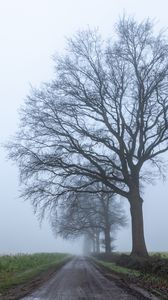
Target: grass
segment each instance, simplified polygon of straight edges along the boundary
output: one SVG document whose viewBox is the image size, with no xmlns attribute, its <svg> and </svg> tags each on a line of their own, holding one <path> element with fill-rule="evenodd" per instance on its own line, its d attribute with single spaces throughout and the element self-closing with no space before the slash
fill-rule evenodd
<svg viewBox="0 0 168 300">
<path fill-rule="evenodd" d="M 149 255 L 152 256 L 156 256 L 161 258 L 168 259 L 168 252 L 149 252 Z M 123 254 L 130 255 L 130 252 L 114 252 L 114 254 L 118 254 L 119 255 Z"/>
<path fill-rule="evenodd" d="M 138 277 L 142 274 L 139 271 L 130 269 L 116 265 L 116 263 L 112 262 L 107 262 L 95 259 L 94 260 L 95 262 L 109 269 L 115 273 L 119 274 L 128 275 L 134 277 Z"/>
<path fill-rule="evenodd" d="M 143 287 L 149 289 L 153 292 L 158 296 L 160 296 L 164 299 L 168 299 L 168 278 L 164 278 L 160 276 L 156 276 L 153 274 L 146 273 L 139 271 L 120 266 L 113 262 L 102 261 L 98 259 L 92 258 L 95 262 L 96 263 L 101 266 L 101 265 L 105 267 L 114 273 L 123 276 L 128 279 L 139 284 Z M 168 258 L 168 254 L 166 253 L 162 254 L 158 255 L 163 258 Z M 155 253 L 151 255 L 155 255 L 159 256 Z"/>
<path fill-rule="evenodd" d="M 27 281 L 32 279 L 36 276 L 43 271 L 47 270 L 51 267 L 57 266 L 66 260 L 69 256 L 68 254 L 56 253 L 36 253 L 38 254 L 33 254 L 29 255 L 23 254 L 14 255 L 14 256 L 10 255 L 0 256 L 0 293 L 1 293 L 13 286 L 21 284 L 27 282 Z"/>
<path fill-rule="evenodd" d="M 168 259 L 168 252 L 150 252 L 150 254 L 149 252 L 150 256 L 156 256 L 164 259 Z"/>
</svg>

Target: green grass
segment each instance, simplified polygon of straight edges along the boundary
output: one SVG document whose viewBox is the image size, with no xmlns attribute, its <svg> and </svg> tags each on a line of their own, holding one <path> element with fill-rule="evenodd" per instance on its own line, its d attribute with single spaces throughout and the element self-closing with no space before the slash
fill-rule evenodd
<svg viewBox="0 0 168 300">
<path fill-rule="evenodd" d="M 139 271 L 130 269 L 123 267 L 119 266 L 112 262 L 107 262 L 95 259 L 94 260 L 95 262 L 101 265 L 102 265 L 107 268 L 114 272 L 114 273 L 126 275 L 130 275 L 134 277 L 138 277 L 142 274 Z"/>
<path fill-rule="evenodd" d="M 149 252 L 150 256 L 157 256 L 161 258 L 168 259 L 168 252 L 150 252 L 150 254 Z"/>
<path fill-rule="evenodd" d="M 168 259 L 168 252 L 149 252 L 149 255 L 152 256 L 159 256 L 157 257 Z M 115 253 L 119 255 L 123 254 L 130 255 L 130 252 L 114 252 L 115 255 Z"/>
<path fill-rule="evenodd" d="M 24 254 L 14 255 L 15 256 L 10 255 L 0 256 L 0 291 L 1 293 L 7 289 L 11 287 L 19 284 L 24 283 L 36 276 L 43 271 L 47 270 L 51 267 L 57 266 L 67 259 L 69 256 L 68 254 L 56 253 L 39 253 L 35 254 L 29 255 Z"/>
<path fill-rule="evenodd" d="M 114 273 L 122 276 L 123 275 L 130 279 L 132 279 L 138 283 L 143 287 L 145 287 L 153 292 L 158 296 L 164 297 L 162 298 L 164 299 L 168 299 L 168 278 L 163 278 L 152 274 L 144 273 L 139 271 L 116 265 L 116 263 L 103 261 L 93 258 L 92 258 L 95 262 L 96 263 L 101 266 L 101 265 L 105 267 Z M 167 253 L 164 253 L 164 257 L 162 253 L 162 258 L 168 258 Z"/>
</svg>

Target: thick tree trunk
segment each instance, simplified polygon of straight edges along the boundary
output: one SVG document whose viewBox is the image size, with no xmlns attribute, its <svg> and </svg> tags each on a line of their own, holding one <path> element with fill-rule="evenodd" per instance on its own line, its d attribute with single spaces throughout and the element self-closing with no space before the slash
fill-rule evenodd
<svg viewBox="0 0 168 300">
<path fill-rule="evenodd" d="M 130 203 L 131 218 L 132 224 L 132 250 L 131 255 L 136 256 L 142 256 L 140 257 L 148 256 L 148 254 L 145 242 L 144 233 L 143 213 L 142 207 L 143 203 L 143 201 L 138 192 L 133 191 L 130 195 L 129 201 Z"/>
</svg>

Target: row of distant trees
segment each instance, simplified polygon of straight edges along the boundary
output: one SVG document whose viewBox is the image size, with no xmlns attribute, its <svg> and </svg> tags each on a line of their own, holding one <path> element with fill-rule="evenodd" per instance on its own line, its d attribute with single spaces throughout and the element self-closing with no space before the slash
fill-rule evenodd
<svg viewBox="0 0 168 300">
<path fill-rule="evenodd" d="M 103 41 L 98 32 L 89 30 L 78 32 L 73 38 L 68 40 L 68 48 L 65 56 L 54 57 L 55 69 L 55 75 L 53 81 L 43 84 L 41 88 L 33 90 L 26 100 L 21 110 L 21 123 L 16 137 L 8 146 L 10 157 L 18 162 L 23 189 L 23 196 L 31 200 L 35 209 L 43 216 L 46 211 L 54 212 L 60 205 L 64 205 L 63 217 L 61 222 L 62 236 L 68 236 L 72 231 L 74 222 L 81 220 L 82 231 L 88 221 L 92 223 L 92 216 L 95 216 L 93 229 L 97 230 L 96 224 L 100 218 L 100 213 L 103 208 L 104 200 L 108 202 L 107 209 L 110 216 L 116 213 L 111 200 L 113 194 L 128 200 L 130 206 L 132 230 L 132 255 L 144 256 L 148 254 L 145 243 L 143 221 L 143 205 L 142 192 L 143 182 L 152 182 L 154 177 L 164 173 L 162 156 L 168 149 L 168 43 L 163 33 L 153 34 L 153 24 L 148 20 L 138 24 L 133 18 L 124 17 L 116 24 L 114 36 L 107 41 Z M 109 219 L 103 217 L 99 223 L 107 241 L 106 230 L 103 223 Z M 86 206 L 89 205 L 87 220 L 85 218 Z M 106 246 L 110 252 L 109 241 Z"/>
<path fill-rule="evenodd" d="M 87 251 L 91 250 L 95 253 L 99 253 L 102 247 L 106 253 L 110 253 L 113 248 L 114 250 L 114 243 L 116 231 L 120 228 L 126 225 L 126 218 L 120 202 L 116 201 L 116 197 L 111 191 L 101 184 L 92 185 L 92 192 L 89 187 L 89 193 L 87 187 L 83 192 L 77 193 L 71 192 L 65 200 L 61 202 L 60 213 L 56 216 L 54 211 L 51 218 L 51 223 L 53 231 L 56 235 L 60 234 L 59 235 L 66 239 L 71 239 L 78 238 L 84 235 L 86 244 L 89 243 Z M 92 247 L 90 247 L 92 243 Z M 87 244 L 86 247 L 87 250 Z"/>
</svg>

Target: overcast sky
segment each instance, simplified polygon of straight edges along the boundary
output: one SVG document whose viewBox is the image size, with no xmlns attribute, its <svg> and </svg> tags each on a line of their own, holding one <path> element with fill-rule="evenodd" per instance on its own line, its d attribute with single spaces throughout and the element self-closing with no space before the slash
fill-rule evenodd
<svg viewBox="0 0 168 300">
<path fill-rule="evenodd" d="M 1 44 L 0 51 L 0 141 L 5 142 L 17 129 L 19 117 L 18 110 L 29 90 L 30 84 L 37 86 L 43 81 L 49 80 L 53 74 L 53 63 L 51 58 L 54 53 L 63 51 L 65 44 L 65 37 L 74 34 L 78 29 L 82 29 L 88 26 L 92 28 L 98 27 L 100 31 L 105 38 L 111 36 L 114 24 L 123 13 L 134 15 L 139 20 L 149 17 L 157 21 L 157 28 L 168 27 L 167 18 L 168 4 L 166 0 L 153 1 L 140 0 L 142 1 L 128 0 L 32 0 L 0 0 L 0 40 Z M 28 252 L 55 251 L 80 251 L 79 243 L 69 243 L 53 237 L 48 224 L 45 221 L 40 229 L 36 216 L 34 216 L 32 208 L 28 202 L 24 202 L 19 197 L 19 184 L 17 168 L 5 160 L 6 153 L 0 148 L 0 254 L 5 253 Z M 151 251 L 168 251 L 168 182 L 163 183 L 160 181 L 154 186 L 149 186 L 145 189 L 144 198 L 144 207 L 145 233 L 148 249 Z M 119 234 L 116 244 L 119 251 L 130 250 L 131 246 L 130 226 Z"/>
</svg>

